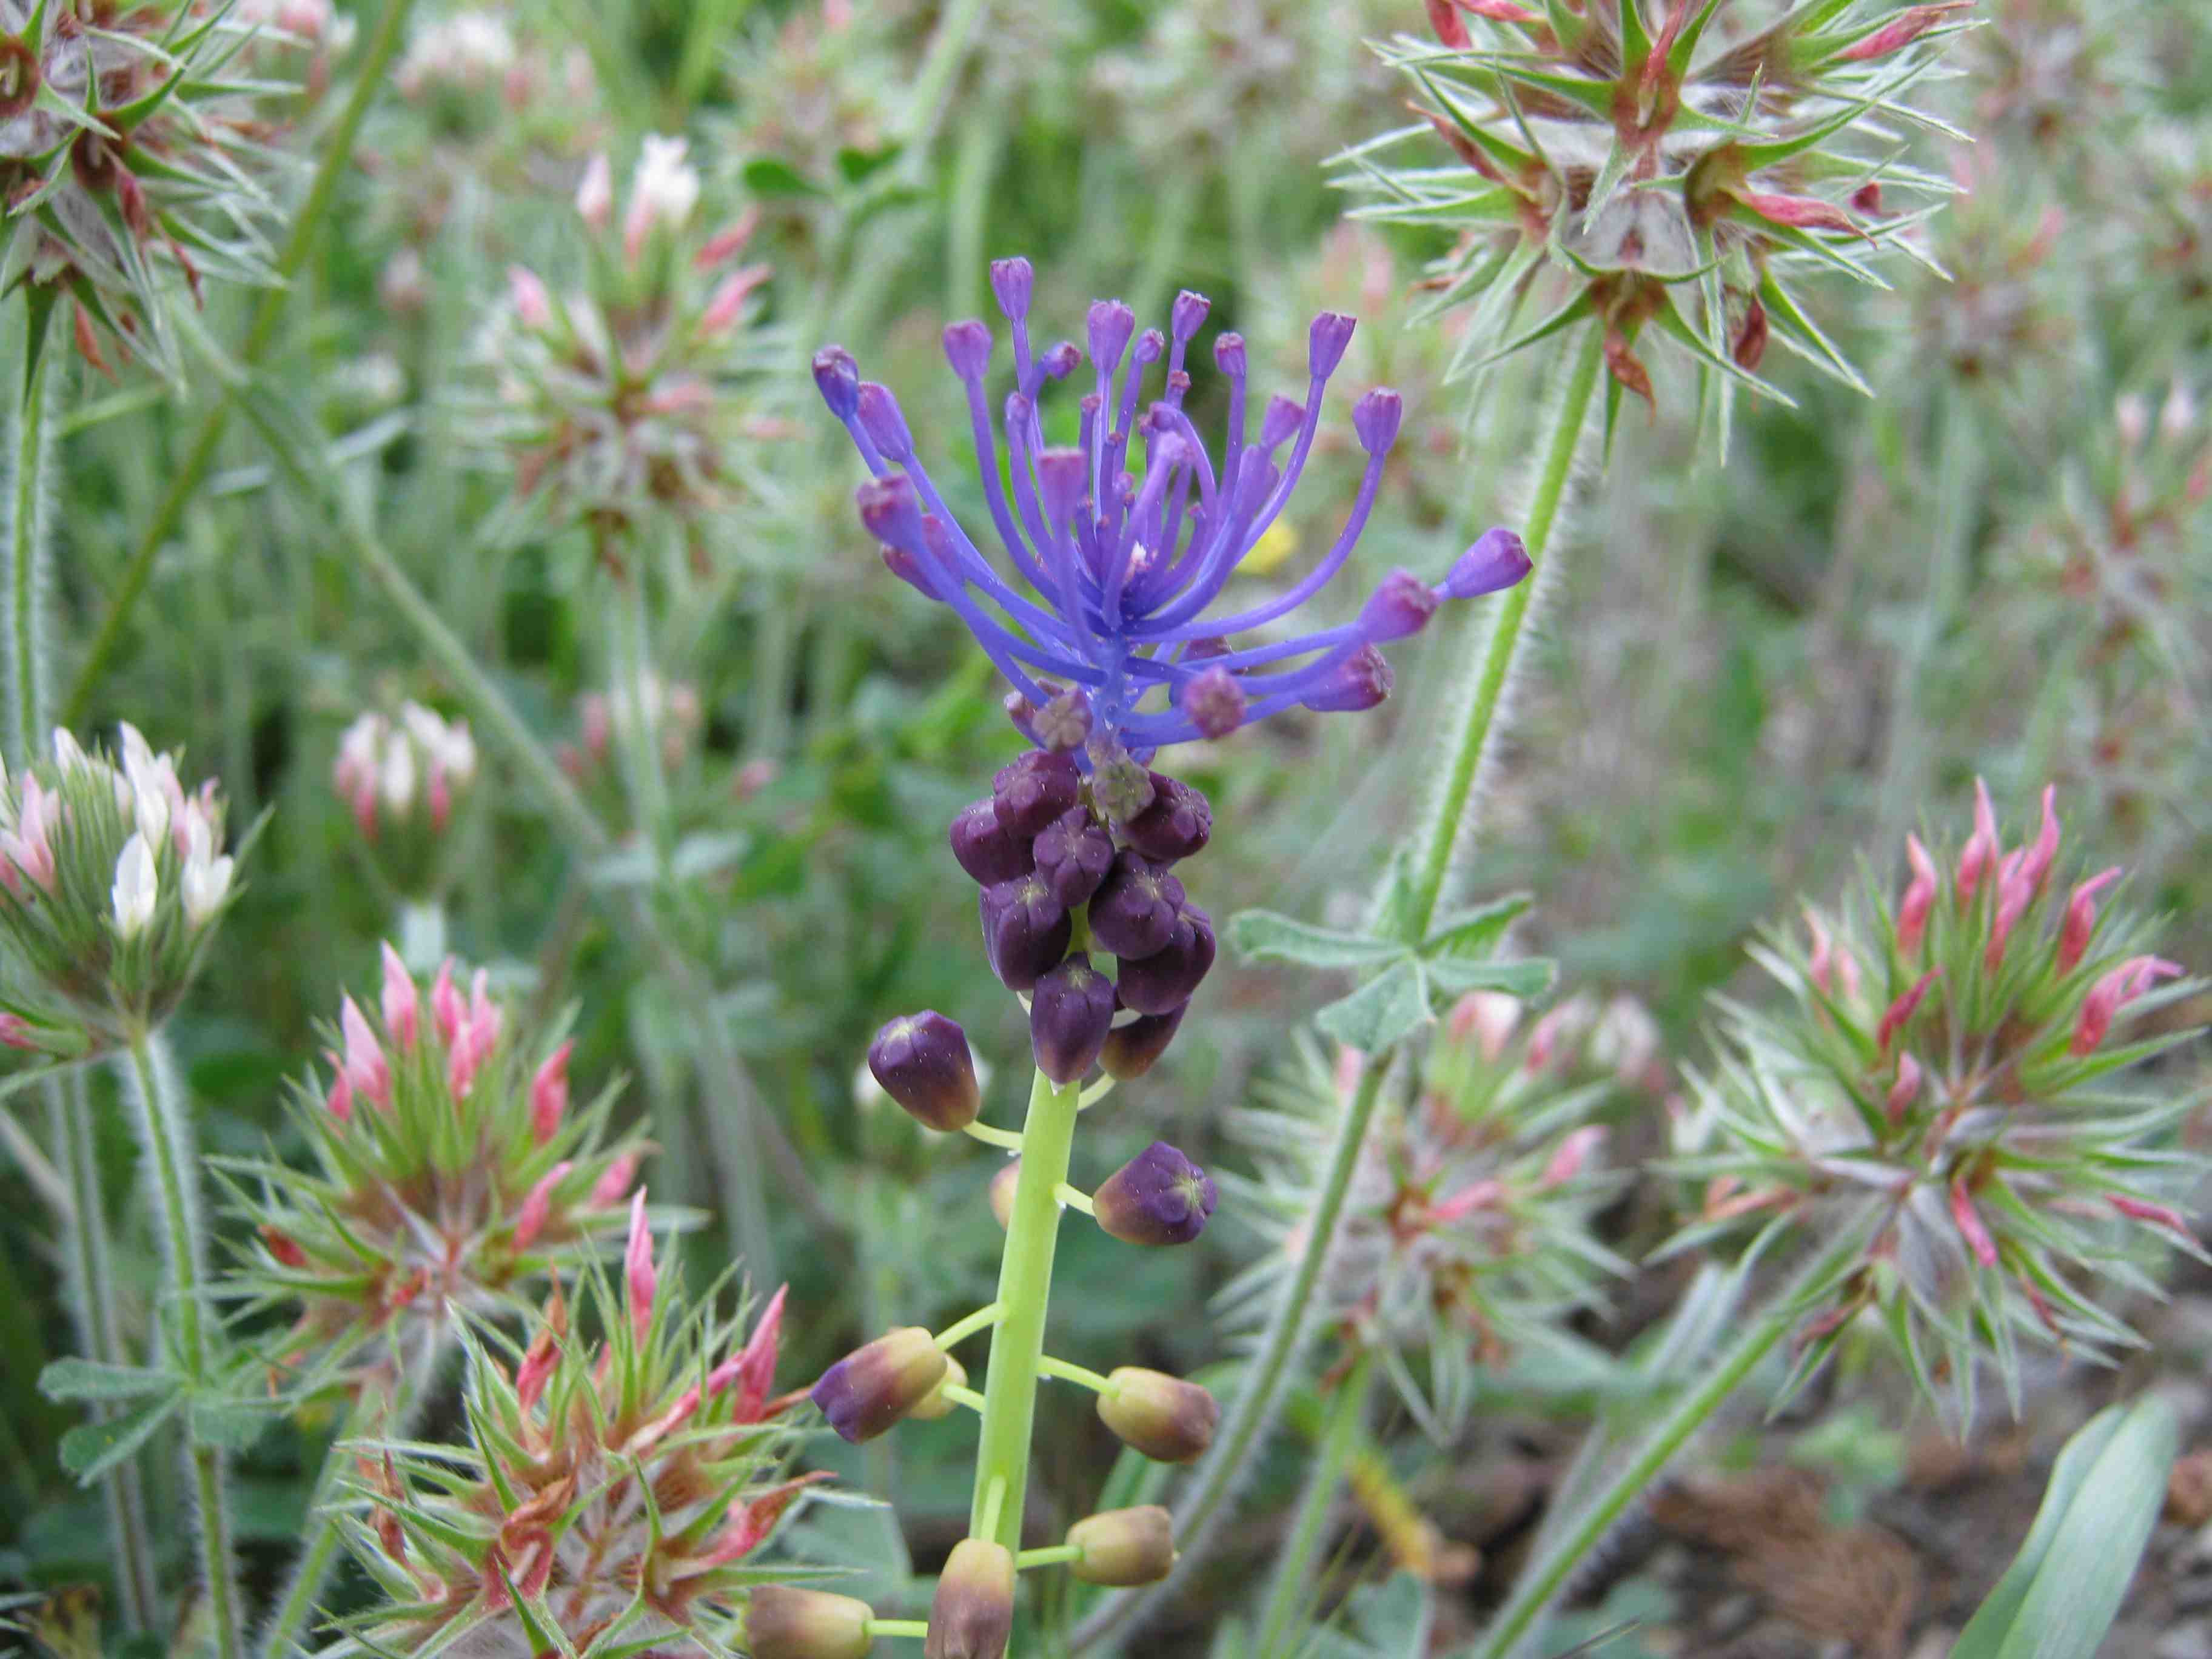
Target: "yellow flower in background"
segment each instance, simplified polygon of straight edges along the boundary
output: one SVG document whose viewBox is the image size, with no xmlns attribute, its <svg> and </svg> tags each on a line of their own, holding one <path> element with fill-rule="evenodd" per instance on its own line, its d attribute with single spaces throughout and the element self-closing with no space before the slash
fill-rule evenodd
<svg viewBox="0 0 2212 1659">
<path fill-rule="evenodd" d="M 1239 565 L 1239 574 L 1262 575 L 1271 574 L 1297 550 L 1297 538 L 1295 530 L 1285 521 L 1278 519 L 1261 536 Z"/>
</svg>

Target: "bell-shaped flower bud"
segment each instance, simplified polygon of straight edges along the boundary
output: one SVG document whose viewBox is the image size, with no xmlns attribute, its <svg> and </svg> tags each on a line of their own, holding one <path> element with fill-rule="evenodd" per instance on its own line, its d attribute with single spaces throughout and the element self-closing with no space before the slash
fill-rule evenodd
<svg viewBox="0 0 2212 1659">
<path fill-rule="evenodd" d="M 1032 990 L 1042 977 L 1065 957 L 1073 934 L 1068 910 L 1058 902 L 1042 877 L 1033 874 L 984 889 L 979 902 L 986 951 L 994 972 L 1008 988 L 1020 993 Z"/>
<path fill-rule="evenodd" d="M 1375 708 L 1388 698 L 1395 686 L 1395 672 L 1376 647 L 1370 642 L 1350 653 L 1323 685 L 1301 700 L 1304 707 L 1320 713 L 1360 712 Z"/>
<path fill-rule="evenodd" d="M 1304 406 L 1289 398 L 1278 395 L 1270 398 L 1263 411 L 1257 447 L 1261 454 L 1276 449 L 1298 430 L 1304 418 Z M 1261 470 L 1255 459 L 1242 465 L 1250 467 L 1255 476 L 1260 476 Z"/>
<path fill-rule="evenodd" d="M 1131 1080 L 1149 1072 L 1170 1046 L 1187 1012 L 1187 1004 L 1163 1014 L 1149 1015 L 1111 1027 L 1100 1056 L 1100 1066 L 1106 1074 L 1120 1081 Z"/>
<path fill-rule="evenodd" d="M 1213 965 L 1217 953 L 1217 939 L 1206 911 L 1187 905 L 1181 909 L 1168 943 L 1148 957 L 1121 962 L 1115 983 L 1122 1005 L 1145 1016 L 1165 1016 L 1184 1008 Z"/>
<path fill-rule="evenodd" d="M 1353 413 L 1354 431 L 1361 447 L 1370 456 L 1381 456 L 1393 446 L 1400 428 L 1403 406 L 1399 394 L 1392 389 L 1377 387 L 1364 394 L 1355 404 Z"/>
<path fill-rule="evenodd" d="M 1344 313 L 1325 312 L 1314 318 L 1309 334 L 1309 373 L 1314 380 L 1326 380 L 1335 372 L 1348 346 L 1357 326 L 1355 319 Z"/>
<path fill-rule="evenodd" d="M 1082 353 L 1072 342 L 1061 341 L 1044 352 L 1037 359 L 1038 366 L 1048 380 L 1055 381 L 1065 380 L 1080 364 Z"/>
<path fill-rule="evenodd" d="M 1188 341 L 1202 325 L 1210 311 L 1210 301 L 1203 295 L 1185 289 L 1178 293 L 1170 308 L 1170 333 L 1178 341 Z"/>
<path fill-rule="evenodd" d="M 1115 1007 L 1113 983 L 1091 967 L 1087 956 L 1078 951 L 1036 981 L 1030 1012 L 1033 1053 L 1036 1066 L 1056 1085 L 1065 1086 L 1080 1080 L 1097 1063 L 1109 1033 Z"/>
<path fill-rule="evenodd" d="M 1178 1149 L 1157 1140 L 1103 1183 L 1093 1195 L 1095 1217 L 1102 1230 L 1123 1243 L 1154 1247 L 1188 1243 L 1198 1238 L 1218 1203 L 1216 1182 Z"/>
<path fill-rule="evenodd" d="M 848 1443 L 860 1443 L 881 1435 L 927 1400 L 945 1379 L 948 1360 L 928 1330 L 917 1327 L 896 1329 L 850 1353 L 828 1369 L 809 1393 L 835 1431 Z"/>
<path fill-rule="evenodd" d="M 992 1179 L 988 1187 L 988 1200 L 994 1217 L 1002 1229 L 1009 1227 L 1019 1176 L 1020 1159 L 1017 1157 L 1008 1160 Z"/>
<path fill-rule="evenodd" d="M 1109 1374 L 1109 1388 L 1098 1395 L 1097 1413 L 1106 1425 L 1122 1442 L 1153 1461 L 1171 1463 L 1190 1462 L 1209 1448 L 1218 1421 L 1219 1404 L 1205 1388 L 1154 1370 L 1123 1365 Z"/>
<path fill-rule="evenodd" d="M 943 330 L 942 341 L 945 354 L 956 375 L 964 382 L 980 381 L 988 371 L 993 344 L 991 330 L 979 319 L 968 319 L 950 324 Z"/>
<path fill-rule="evenodd" d="M 1093 935 L 1103 948 L 1125 960 L 1141 958 L 1165 947 L 1171 939 L 1185 895 L 1182 883 L 1170 871 L 1127 848 L 1120 853 L 1090 902 L 1088 915 Z"/>
<path fill-rule="evenodd" d="M 754 1659 L 865 1659 L 874 1642 L 869 1628 L 874 1611 L 865 1601 L 812 1589 L 769 1583 L 753 1587 L 747 1598 L 743 1625 L 744 1650 Z"/>
<path fill-rule="evenodd" d="M 995 775 L 994 781 L 994 810 L 1000 823 L 1012 836 L 1033 838 L 1078 803 L 1081 777 L 1070 755 L 1039 750 L 1027 752 Z"/>
<path fill-rule="evenodd" d="M 1247 697 L 1239 681 L 1227 669 L 1216 666 L 1201 672 L 1183 684 L 1178 694 L 1178 705 L 1203 736 L 1211 739 L 1224 738 L 1243 724 L 1247 711 Z"/>
<path fill-rule="evenodd" d="M 1086 315 L 1086 332 L 1091 357 L 1102 372 L 1110 374 L 1117 364 L 1135 326 L 1134 313 L 1121 301 L 1094 301 Z"/>
<path fill-rule="evenodd" d="M 886 458 L 903 464 L 912 459 L 915 451 L 910 430 L 894 394 L 880 383 L 864 381 L 859 386 L 856 410 L 860 422 L 868 436 Z"/>
<path fill-rule="evenodd" d="M 817 390 L 832 413 L 840 422 L 851 418 L 857 410 L 860 381 L 856 362 L 845 348 L 832 344 L 816 351 L 811 367 Z"/>
<path fill-rule="evenodd" d="M 1017 1566 L 1012 1553 L 996 1541 L 970 1537 L 957 1544 L 941 1571 L 930 1613 L 923 1659 L 1002 1659 L 1012 1636 Z"/>
<path fill-rule="evenodd" d="M 1080 806 L 1071 809 L 1036 836 L 1032 847 L 1036 874 L 1048 884 L 1055 898 L 1070 911 L 1090 900 L 1114 863 L 1115 851 L 1111 836 Z"/>
<path fill-rule="evenodd" d="M 1156 1583 L 1166 1577 L 1176 1562 L 1170 1514 L 1162 1506 L 1148 1505 L 1097 1513 L 1078 1522 L 1067 1532 L 1066 1542 L 1081 1552 L 1069 1571 L 1080 1582 L 1123 1589 Z"/>
<path fill-rule="evenodd" d="M 1054 447 L 1044 449 L 1036 458 L 1036 465 L 1040 495 L 1047 523 L 1055 530 L 1066 526 L 1075 514 L 1089 486 L 1089 459 L 1085 451 L 1071 447 Z"/>
<path fill-rule="evenodd" d="M 882 1027 L 869 1047 L 866 1064 L 878 1084 L 907 1112 L 927 1127 L 942 1132 L 959 1131 L 975 1120 L 981 1108 L 981 1092 L 968 1041 L 959 1024 L 935 1012 L 928 1011 L 894 1018 Z"/>
<path fill-rule="evenodd" d="M 984 887 L 1027 876 L 1035 866 L 1030 841 L 1009 833 L 998 820 L 994 799 L 986 798 L 964 807 L 951 821 L 949 837 L 954 857 L 969 877 Z"/>
<path fill-rule="evenodd" d="M 917 1420 L 937 1420 L 947 1416 L 957 1408 L 954 1401 L 946 1396 L 947 1389 L 966 1386 L 968 1373 L 957 1359 L 947 1354 L 945 1373 L 938 1386 L 921 1401 L 911 1408 L 908 1415 Z"/>
<path fill-rule="evenodd" d="M 1217 337 L 1213 349 L 1216 365 L 1224 375 L 1240 380 L 1248 373 L 1248 357 L 1246 343 L 1241 334 L 1231 331 Z"/>
<path fill-rule="evenodd" d="M 1203 850 L 1210 839 L 1212 823 L 1210 804 L 1203 793 L 1179 780 L 1158 773 L 1150 773 L 1152 797 L 1144 808 L 1119 820 L 1119 827 L 1127 845 L 1157 865 L 1170 864 Z"/>
<path fill-rule="evenodd" d="M 1422 630 L 1437 607 L 1438 594 L 1408 571 L 1400 568 L 1392 570 L 1363 606 L 1357 625 L 1370 641 L 1381 643 L 1410 636 Z"/>
<path fill-rule="evenodd" d="M 1510 530 L 1495 527 L 1485 532 L 1456 559 L 1436 592 L 1445 599 L 1463 599 L 1499 592 L 1516 585 L 1534 570 L 1522 538 Z"/>
</svg>

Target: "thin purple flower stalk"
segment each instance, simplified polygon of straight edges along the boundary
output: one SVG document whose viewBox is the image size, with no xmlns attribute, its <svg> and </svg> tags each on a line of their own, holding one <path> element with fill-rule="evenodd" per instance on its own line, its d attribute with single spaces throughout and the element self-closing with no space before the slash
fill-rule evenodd
<svg viewBox="0 0 2212 1659">
<path fill-rule="evenodd" d="M 1212 355 L 1229 383 L 1227 431 L 1217 462 L 1181 405 L 1191 382 L 1184 362 L 1210 302 L 1187 290 L 1172 305 L 1170 332 L 1136 331 L 1133 313 L 1118 300 L 1093 302 L 1086 331 L 1093 383 L 1082 397 L 1079 443 L 1047 446 L 1036 404 L 1046 382 L 1070 380 L 1085 356 L 1072 342 L 1035 352 L 1027 325 L 1033 274 L 1025 258 L 994 262 L 991 285 L 1012 329 L 1013 383 L 995 427 L 985 381 L 995 342 L 982 321 L 955 322 L 943 334 L 947 359 L 963 387 L 989 516 L 1026 596 L 1000 574 L 952 513 L 921 460 L 897 400 L 880 384 L 861 381 L 851 355 L 830 345 L 814 357 L 816 383 L 875 476 L 856 493 L 861 516 L 896 574 L 955 611 L 1022 699 L 1038 710 L 1077 690 L 1088 708 L 1088 760 L 1128 752 L 1141 761 L 1163 746 L 1227 732 L 1291 708 L 1331 713 L 1369 708 L 1388 694 L 1391 676 L 1376 647 L 1419 630 L 1439 603 L 1504 590 L 1531 568 L 1519 537 L 1499 528 L 1486 532 L 1435 586 L 1395 570 L 1350 623 L 1238 649 L 1228 640 L 1278 622 L 1314 599 L 1345 567 L 1370 514 L 1402 414 L 1396 392 L 1376 387 L 1357 401 L 1352 424 L 1368 463 L 1343 530 L 1316 568 L 1279 595 L 1230 614 L 1206 613 L 1291 499 L 1316 437 L 1324 392 L 1352 336 L 1353 319 L 1325 312 L 1311 324 L 1304 400 L 1271 398 L 1248 441 L 1246 349 L 1238 334 L 1218 335 Z M 1163 396 L 1144 401 L 1146 375 L 1164 362 Z"/>
</svg>

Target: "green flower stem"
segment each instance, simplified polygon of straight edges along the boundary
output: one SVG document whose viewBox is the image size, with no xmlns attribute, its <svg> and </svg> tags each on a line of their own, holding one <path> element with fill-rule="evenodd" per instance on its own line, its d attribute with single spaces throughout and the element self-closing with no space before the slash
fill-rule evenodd
<svg viewBox="0 0 2212 1659">
<path fill-rule="evenodd" d="M 70 1212 L 63 1220 L 64 1243 L 74 1269 L 75 1310 L 82 1351 L 101 1364 L 124 1365 L 133 1362 L 120 1330 L 120 1294 L 115 1279 L 92 1117 L 79 1073 L 67 1094 L 58 1081 L 48 1080 L 42 1087 L 56 1160 L 70 1195 Z M 114 1568 L 125 1628 L 131 1633 L 157 1629 L 158 1589 L 140 1471 L 135 1461 L 126 1460 L 109 1471 L 101 1481 L 115 1556 Z M 95 1419 L 107 1413 L 95 1407 Z"/>
<path fill-rule="evenodd" d="M 276 281 L 259 295 L 246 335 L 234 358 L 240 367 L 249 371 L 261 361 L 274 339 L 295 282 L 327 218 L 340 179 L 352 161 L 356 141 L 370 104 L 387 82 L 389 67 L 404 37 L 414 0 L 387 0 L 358 61 L 356 83 L 336 123 L 328 131 L 321 160 L 275 264 Z M 121 643 L 131 613 L 149 580 L 155 563 L 187 505 L 193 501 L 228 426 L 239 390 L 251 376 L 233 378 L 206 413 L 169 485 L 133 549 L 108 611 L 72 682 L 59 723 L 74 727 L 88 712 L 92 693 Z"/>
<path fill-rule="evenodd" d="M 1047 1355 L 1040 1358 L 1037 1368 L 1042 1374 L 1073 1382 L 1094 1393 L 1105 1394 L 1114 1386 L 1104 1375 L 1068 1361 Z"/>
<path fill-rule="evenodd" d="M 213 1358 L 201 1295 L 204 1272 L 203 1231 L 193 1181 L 198 1167 L 186 1102 L 179 1098 L 159 1036 L 142 1030 L 133 1034 L 128 1053 L 141 1136 L 155 1178 L 155 1191 L 167 1258 L 175 1324 L 175 1353 L 192 1396 L 198 1396 L 211 1381 Z M 237 1589 L 232 1577 L 232 1537 L 219 1451 L 194 1439 L 189 1447 L 197 1507 L 202 1584 L 218 1659 L 241 1659 L 245 1652 Z"/>
<path fill-rule="evenodd" d="M 1036 1073 L 1024 1133 L 1024 1146 L 1007 1228 L 996 1301 L 1003 1311 L 991 1339 L 971 1513 L 970 1534 L 994 1538 L 1010 1551 L 1019 1551 L 1029 1474 L 1035 1407 L 1060 1212 L 1057 1189 L 1066 1179 L 1079 1109 L 1079 1083 L 1060 1088 L 1041 1072 Z"/>
<path fill-rule="evenodd" d="M 650 617 L 645 588 L 646 550 L 634 541 L 625 557 L 626 574 L 616 581 L 620 603 L 609 609 L 611 702 L 617 720 L 617 738 L 634 822 L 651 852 L 656 872 L 665 871 L 672 841 L 672 823 L 663 764 L 661 734 L 665 710 L 648 708 L 647 684 L 659 682 L 653 668 Z"/>
<path fill-rule="evenodd" d="M 1291 1651 L 1291 1625 L 1311 1606 L 1319 1589 L 1315 1561 L 1327 1532 L 1327 1524 L 1358 1442 L 1367 1408 L 1375 1356 L 1364 1352 L 1340 1382 L 1323 1429 L 1285 1547 L 1278 1559 L 1255 1651 L 1262 1655 Z"/>
<path fill-rule="evenodd" d="M 928 1631 L 927 1621 L 920 1620 L 870 1619 L 865 1625 L 866 1632 L 872 1637 L 883 1637 L 921 1638 L 927 1637 Z"/>
<path fill-rule="evenodd" d="M 1839 1228 L 1827 1249 L 1815 1255 L 1766 1303 L 1731 1347 L 1719 1357 L 1644 1441 L 1628 1463 L 1551 1549 L 1525 1569 L 1476 1650 L 1475 1659 L 1504 1659 L 1516 1651 L 1530 1626 L 1587 1554 L 1596 1546 L 1685 1443 L 1717 1409 L 1801 1319 L 1807 1298 L 1853 1266 L 1865 1249 L 1869 1232 L 1864 1219 Z"/>
<path fill-rule="evenodd" d="M 1537 570 L 1506 593 L 1497 608 L 1487 641 L 1474 669 L 1455 748 L 1422 840 L 1408 921 L 1415 943 L 1431 923 L 1473 806 L 1474 787 L 1496 733 L 1501 700 L 1521 645 L 1525 623 L 1565 498 L 1602 366 L 1602 336 L 1593 325 L 1586 330 L 1548 438 L 1522 533 L 1527 550 Z"/>
<path fill-rule="evenodd" d="M 963 1318 L 936 1336 L 935 1341 L 939 1349 L 949 1350 L 969 1335 L 999 1322 L 1004 1311 L 1000 1304 L 994 1301 Z"/>
<path fill-rule="evenodd" d="M 964 1132 L 973 1138 L 986 1144 L 1018 1152 L 1021 1149 L 1023 1138 L 1020 1133 L 995 1127 L 979 1122 L 971 1122 L 964 1127 Z"/>
<path fill-rule="evenodd" d="M 1079 1546 L 1062 1544 L 1023 1550 L 1017 1554 L 1016 1564 L 1018 1571 L 1073 1563 L 1082 1559 L 1083 1550 Z"/>
<path fill-rule="evenodd" d="M 41 613 L 47 584 L 47 540 L 41 520 L 52 449 L 46 425 L 50 353 L 44 349 L 52 308 L 52 297 L 27 288 L 24 304 L 23 384 L 15 407 L 8 552 L 11 735 L 12 758 L 21 766 L 44 748 L 46 702 L 46 630 Z"/>
</svg>

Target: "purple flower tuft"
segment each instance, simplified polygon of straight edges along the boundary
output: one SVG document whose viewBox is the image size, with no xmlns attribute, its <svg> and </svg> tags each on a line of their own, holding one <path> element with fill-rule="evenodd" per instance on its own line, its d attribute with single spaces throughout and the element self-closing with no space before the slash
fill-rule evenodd
<svg viewBox="0 0 2212 1659">
<path fill-rule="evenodd" d="M 1038 1069 L 1060 1087 L 1079 1081 L 1097 1062 L 1109 1030 L 1115 1010 L 1113 983 L 1091 966 L 1088 956 L 1079 952 L 1069 957 L 1037 981 L 1032 996 L 1030 1022 L 1034 1060 Z"/>
<path fill-rule="evenodd" d="M 979 381 L 988 369 L 994 340 L 989 328 L 980 320 L 969 319 L 949 325 L 943 331 L 943 346 L 947 360 L 956 375 L 964 381 Z"/>
<path fill-rule="evenodd" d="M 816 352 L 812 360 L 813 377 L 826 405 L 841 422 L 852 417 L 857 407 L 860 380 L 855 360 L 842 346 L 832 344 Z"/>
<path fill-rule="evenodd" d="M 1094 1195 L 1095 1216 L 1103 1231 L 1124 1242 L 1149 1247 L 1188 1243 L 1198 1237 L 1218 1205 L 1216 1182 L 1176 1148 L 1157 1140 L 1102 1184 Z"/>
<path fill-rule="evenodd" d="M 1179 696 L 1179 705 L 1200 735 L 1212 740 L 1225 738 L 1245 721 L 1247 697 L 1233 674 L 1221 667 L 1202 671 L 1184 684 Z"/>
<path fill-rule="evenodd" d="M 1353 417 L 1355 433 L 1363 449 L 1371 456 L 1379 456 L 1391 448 L 1398 434 L 1402 414 L 1402 402 L 1396 392 L 1385 388 L 1376 388 L 1364 395 L 1354 406 Z"/>
<path fill-rule="evenodd" d="M 1362 623 L 1302 633 L 1276 629 L 1345 570 L 1371 513 L 1402 413 L 1395 394 L 1377 389 L 1356 403 L 1352 426 L 1367 462 L 1340 532 L 1305 574 L 1244 605 L 1223 604 L 1242 563 L 1283 518 L 1316 441 L 1328 377 L 1339 368 L 1355 328 L 1352 318 L 1324 313 L 1309 333 L 1310 380 L 1299 398 L 1270 397 L 1252 419 L 1245 342 L 1231 333 L 1216 337 L 1213 359 L 1227 381 L 1225 437 L 1210 450 L 1184 405 L 1190 344 L 1209 318 L 1204 298 L 1186 291 L 1170 307 L 1169 331 L 1143 330 L 1126 304 L 1100 300 L 1088 312 L 1089 368 L 1069 345 L 1034 355 L 1026 322 L 1033 277 L 1024 261 L 994 264 L 991 283 L 1012 323 L 1011 374 L 996 397 L 983 384 L 994 356 L 988 329 L 963 322 L 945 331 L 947 355 L 962 385 L 989 535 L 961 522 L 914 452 L 912 434 L 891 397 L 830 348 L 817 363 L 824 397 L 878 479 L 900 479 L 861 499 L 866 520 L 897 573 L 957 613 L 1022 702 L 1018 726 L 1036 740 L 1040 714 L 1065 688 L 1080 688 L 1092 726 L 1073 763 L 1093 776 L 1094 799 L 1117 824 L 1145 810 L 1144 790 L 1124 761 L 1297 708 L 1328 712 L 1372 707 L 1389 684 L 1374 644 L 1409 631 L 1421 595 L 1407 588 L 1371 602 Z M 1506 545 L 1486 537 L 1429 597 L 1455 600 L 1510 584 L 1518 568 Z M 1050 380 L 1073 378 L 1077 442 L 1048 449 L 1040 400 Z M 1051 744 L 1066 744 L 1073 732 L 1049 721 Z"/>
<path fill-rule="evenodd" d="M 1346 314 L 1325 312 L 1316 316 L 1310 326 L 1309 339 L 1309 373 L 1315 380 L 1324 380 L 1333 374 L 1341 361 L 1356 327 L 1356 319 Z"/>
<path fill-rule="evenodd" d="M 1517 584 L 1529 574 L 1534 568 L 1521 537 L 1508 529 L 1493 528 L 1486 532 L 1455 561 L 1437 591 L 1446 599 L 1462 599 L 1502 591 Z"/>
<path fill-rule="evenodd" d="M 1358 621 L 1359 630 L 1371 644 L 1387 642 L 1414 635 L 1425 627 L 1439 604 L 1437 592 L 1405 569 L 1400 568 L 1392 570 L 1363 606 Z"/>
</svg>

